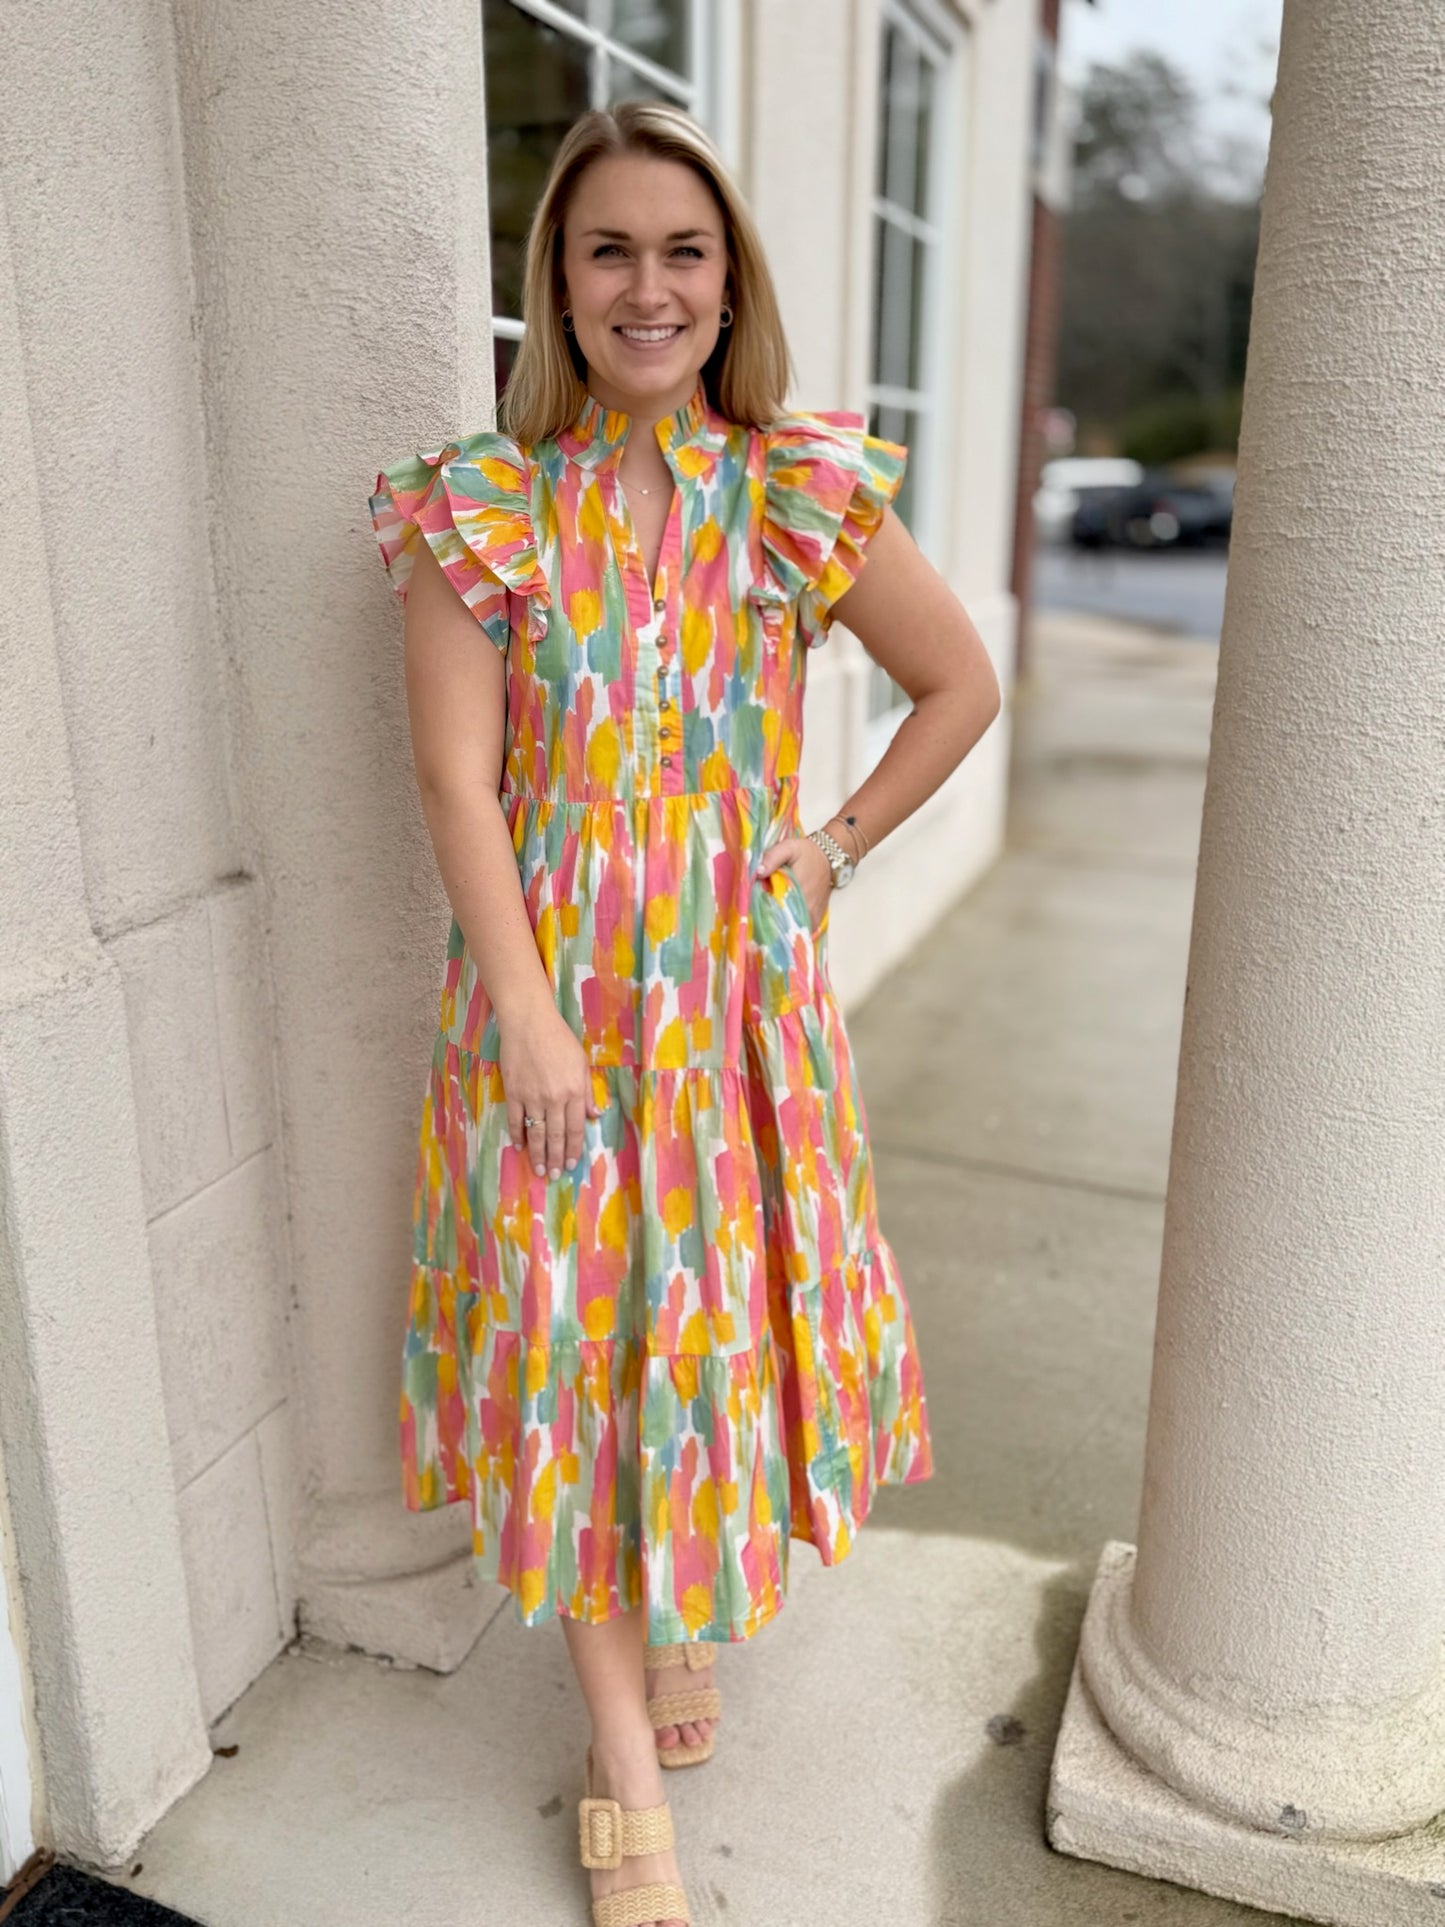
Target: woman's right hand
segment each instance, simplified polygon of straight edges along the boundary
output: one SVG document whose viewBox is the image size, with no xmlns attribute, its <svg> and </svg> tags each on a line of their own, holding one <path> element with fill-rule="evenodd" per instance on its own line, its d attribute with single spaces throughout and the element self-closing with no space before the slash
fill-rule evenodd
<svg viewBox="0 0 1445 1927">
<path fill-rule="evenodd" d="M 554 1179 L 577 1162 L 582 1153 L 585 1120 L 602 1115 L 592 1096 L 591 1069 L 583 1047 L 559 1011 L 550 1003 L 506 1020 L 499 1015 L 499 1061 L 507 1107 L 509 1132 L 513 1145 L 528 1152 L 537 1175 L 546 1172 Z M 528 1128 L 523 1121 L 529 1117 L 536 1121 Z"/>
</svg>

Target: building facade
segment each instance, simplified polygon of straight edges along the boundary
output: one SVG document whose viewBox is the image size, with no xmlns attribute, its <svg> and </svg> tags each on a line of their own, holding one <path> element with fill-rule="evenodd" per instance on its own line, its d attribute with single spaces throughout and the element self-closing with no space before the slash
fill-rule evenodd
<svg viewBox="0 0 1445 1927">
<path fill-rule="evenodd" d="M 38 1847 L 114 1865 L 211 1762 L 206 1729 L 300 1629 L 443 1669 L 460 1663 L 492 1602 L 470 1584 L 465 1520 L 404 1512 L 394 1420 L 416 1126 L 447 918 L 411 780 L 396 609 L 375 554 L 365 503 L 381 461 L 487 424 L 518 333 L 517 254 L 553 141 L 578 111 L 637 93 L 678 99 L 713 130 L 759 216 L 797 365 L 796 406 L 857 408 L 913 452 L 902 512 L 978 622 L 1008 692 L 1017 621 L 1010 581 L 1028 255 L 1036 0 L 419 0 L 405 9 L 296 0 L 143 0 L 128 9 L 39 0 L 12 21 L 0 84 L 0 477 L 6 538 L 0 779 L 0 1879 Z M 951 782 L 873 855 L 832 915 L 832 974 L 845 1003 L 864 995 L 990 863 L 1002 837 L 1008 708 Z M 905 712 L 900 693 L 844 633 L 811 663 L 803 813 L 820 820 L 862 779 Z"/>
</svg>

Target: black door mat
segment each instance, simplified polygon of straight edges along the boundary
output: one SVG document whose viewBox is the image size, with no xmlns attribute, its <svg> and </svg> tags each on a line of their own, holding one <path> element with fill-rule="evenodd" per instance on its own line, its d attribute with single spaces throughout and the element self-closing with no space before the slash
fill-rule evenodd
<svg viewBox="0 0 1445 1927">
<path fill-rule="evenodd" d="M 62 1927 L 127 1927 L 201 1927 L 199 1923 L 152 1900 L 128 1892 L 108 1882 L 59 1863 L 49 1868 L 20 1894 L 13 1909 L 6 1911 L 7 1889 L 0 1889 L 0 1917 L 6 1927 Z"/>
</svg>

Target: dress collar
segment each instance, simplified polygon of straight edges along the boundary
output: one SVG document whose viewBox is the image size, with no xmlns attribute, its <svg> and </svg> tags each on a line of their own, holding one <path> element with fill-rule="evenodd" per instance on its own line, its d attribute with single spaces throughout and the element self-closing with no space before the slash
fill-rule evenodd
<svg viewBox="0 0 1445 1927">
<path fill-rule="evenodd" d="M 680 409 L 656 421 L 653 429 L 663 454 L 674 469 L 690 475 L 708 472 L 725 445 L 727 423 L 709 404 L 700 378 L 690 398 Z M 634 418 L 623 412 L 607 408 L 588 391 L 571 426 L 556 437 L 563 453 L 586 469 L 616 466 Z"/>
</svg>

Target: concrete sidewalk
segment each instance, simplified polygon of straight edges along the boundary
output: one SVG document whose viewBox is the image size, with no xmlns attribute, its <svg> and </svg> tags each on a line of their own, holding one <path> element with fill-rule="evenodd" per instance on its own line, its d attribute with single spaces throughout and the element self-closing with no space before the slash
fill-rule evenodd
<svg viewBox="0 0 1445 1927">
<path fill-rule="evenodd" d="M 1051 1854 L 1042 1837 L 1047 1771 L 1089 1581 L 1104 1540 L 1134 1537 L 1179 1027 L 1215 662 L 1213 647 L 1077 618 L 1039 621 L 1034 672 L 1015 698 L 1015 784 L 1008 855 L 851 1021 L 876 1152 L 883 1223 L 900 1256 L 917 1320 L 937 1450 L 937 1476 L 922 1488 L 885 1492 L 848 1560 L 830 1573 L 798 1545 L 786 1611 L 755 1641 L 720 1656 L 726 1714 L 713 1764 L 667 1777 L 695 1922 L 741 1927 L 868 1923 L 883 1927 L 1110 1927 L 1133 1921 L 1195 1927 L 1265 1921 L 1249 1910 Z M 559 1630 L 523 1631 L 501 1593 L 497 1615 L 459 1673 L 447 1679 L 305 1644 L 277 1661 L 215 1730 L 216 1744 L 239 1747 L 151 1832 L 129 1885 L 215 1927 L 560 1927 L 589 1918 L 574 1836 L 584 1734 Z"/>
</svg>

